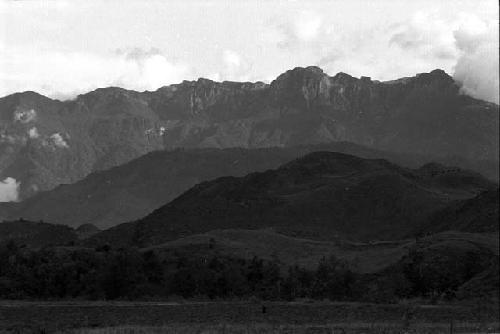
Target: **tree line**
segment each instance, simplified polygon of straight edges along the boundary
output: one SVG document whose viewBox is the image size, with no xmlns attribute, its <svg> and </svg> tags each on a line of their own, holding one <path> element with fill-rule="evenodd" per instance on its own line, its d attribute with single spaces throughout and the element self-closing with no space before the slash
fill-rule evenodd
<svg viewBox="0 0 500 334">
<path fill-rule="evenodd" d="M 265 300 L 294 300 L 299 298 L 324 299 L 339 301 L 348 300 L 359 300 L 379 302 L 393 302 L 402 298 L 442 296 L 454 297 L 454 292 L 466 281 L 482 270 L 486 264 L 479 261 L 472 255 L 458 265 L 451 265 L 440 257 L 429 262 L 425 256 L 417 251 L 410 252 L 407 257 L 396 266 L 384 272 L 373 274 L 357 274 L 350 269 L 347 263 L 333 256 L 323 257 L 314 269 L 307 269 L 296 266 L 284 266 L 278 262 L 258 258 L 242 259 L 208 252 L 204 256 L 175 252 L 167 254 L 157 250 L 142 251 L 136 248 L 113 249 L 108 246 L 95 248 L 63 247 L 48 247 L 37 250 L 20 247 L 12 241 L 0 245 L 0 298 L 11 299 L 84 299 L 97 300 L 167 298 L 174 296 L 185 298 L 229 299 L 254 297 Z"/>
</svg>

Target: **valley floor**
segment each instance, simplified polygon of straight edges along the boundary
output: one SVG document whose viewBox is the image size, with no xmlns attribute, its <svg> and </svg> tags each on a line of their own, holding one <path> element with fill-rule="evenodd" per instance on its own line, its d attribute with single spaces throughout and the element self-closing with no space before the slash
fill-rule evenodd
<svg viewBox="0 0 500 334">
<path fill-rule="evenodd" d="M 500 333 L 500 325 L 498 317 L 498 306 L 477 303 L 466 305 L 419 305 L 313 302 L 199 302 L 195 303 L 157 302 L 36 302 L 0 301 L 0 333 L 72 333 L 77 334 L 162 333 L 355 333 Z"/>
</svg>

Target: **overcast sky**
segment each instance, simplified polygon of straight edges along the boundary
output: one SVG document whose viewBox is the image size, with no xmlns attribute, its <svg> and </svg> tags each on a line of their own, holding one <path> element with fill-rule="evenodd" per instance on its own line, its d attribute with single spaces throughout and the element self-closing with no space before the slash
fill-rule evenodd
<svg viewBox="0 0 500 334">
<path fill-rule="evenodd" d="M 60 0 L 25 0 L 18 1 L 0 0 L 0 97 L 18 91 L 33 90 L 55 98 L 70 98 L 96 88 L 113 85 L 136 90 L 152 90 L 168 84 L 205 77 L 215 80 L 270 81 L 282 72 L 297 66 L 318 65 L 331 75 L 341 71 L 358 77 L 364 75 L 383 81 L 441 68 L 463 83 L 466 91 L 477 97 L 498 102 L 498 6 L 496 0 L 444 1 L 406 0 L 284 1 L 192 1 Z"/>
</svg>

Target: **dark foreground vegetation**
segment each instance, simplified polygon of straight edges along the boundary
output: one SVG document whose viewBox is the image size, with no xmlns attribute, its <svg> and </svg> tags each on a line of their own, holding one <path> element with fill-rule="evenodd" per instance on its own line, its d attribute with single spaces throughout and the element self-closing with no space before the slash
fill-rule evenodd
<svg viewBox="0 0 500 334">
<path fill-rule="evenodd" d="M 36 250 L 20 247 L 12 241 L 0 245 L 0 299 L 35 299 L 144 300 L 165 299 L 173 296 L 208 300 L 219 299 L 243 299 L 251 297 L 266 300 L 279 300 L 292 301 L 298 298 L 338 301 L 361 301 L 391 303 L 403 299 L 419 297 L 433 301 L 463 299 L 481 296 L 498 296 L 498 257 L 486 256 L 476 253 L 431 252 L 415 247 L 398 263 L 380 272 L 369 274 L 354 273 L 346 263 L 332 256 L 322 258 L 315 269 L 306 269 L 295 266 L 285 266 L 276 261 L 263 260 L 256 257 L 252 259 L 241 259 L 208 251 L 216 245 L 208 244 L 206 256 L 195 256 L 179 251 L 164 253 L 154 250 L 141 250 L 134 248 L 113 249 L 105 245 L 95 249 L 76 247 L 48 247 Z"/>
</svg>

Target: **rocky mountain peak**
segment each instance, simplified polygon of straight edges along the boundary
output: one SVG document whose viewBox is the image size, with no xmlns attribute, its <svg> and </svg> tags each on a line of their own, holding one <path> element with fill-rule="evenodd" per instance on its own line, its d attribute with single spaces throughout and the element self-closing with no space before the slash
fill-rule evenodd
<svg viewBox="0 0 500 334">
<path fill-rule="evenodd" d="M 357 79 L 352 76 L 348 74 L 343 72 L 339 72 L 334 76 L 332 78 L 333 81 L 337 83 L 345 83 L 343 84 L 352 83 L 358 81 L 358 79 Z"/>
<path fill-rule="evenodd" d="M 314 66 L 310 66 L 305 68 L 297 67 L 282 74 L 275 79 L 271 84 L 271 89 L 273 98 L 276 103 L 283 104 L 295 108 L 299 107 L 308 108 L 311 106 L 311 102 L 321 97 L 328 99 L 330 84 L 331 86 L 330 79 L 319 67 Z"/>
<path fill-rule="evenodd" d="M 432 71 L 431 70 L 430 74 L 437 77 L 442 77 L 447 79 L 451 78 L 444 70 L 440 69 L 436 69 Z"/>
<path fill-rule="evenodd" d="M 197 79 L 196 84 L 196 85 L 211 86 L 215 84 L 216 82 L 210 79 L 200 77 L 200 78 Z"/>
<path fill-rule="evenodd" d="M 21 183 L 20 199 L 24 199 L 36 191 L 50 189 L 58 184 L 73 182 L 93 171 L 118 165 L 153 150 L 181 147 L 249 147 L 290 146 L 338 141 L 347 141 L 384 150 L 436 156 L 458 156 L 481 165 L 494 167 L 494 178 L 498 176 L 498 167 L 485 161 L 498 161 L 498 107 L 472 98 L 464 99 L 453 79 L 441 69 L 389 82 L 378 83 L 366 77 L 359 79 L 342 72 L 331 77 L 318 67 L 296 67 L 280 75 L 271 84 L 243 82 L 217 82 L 203 78 L 163 87 L 155 91 L 138 92 L 116 87 L 101 88 L 78 96 L 76 100 L 63 102 L 45 97 L 34 92 L 23 92 L 0 98 L 0 181 L 11 176 Z M 24 189 L 38 189 L 26 195 Z"/>
<path fill-rule="evenodd" d="M 404 77 L 399 79 L 386 81 L 382 82 L 384 84 L 403 84 L 403 85 L 411 83 L 429 84 L 432 83 L 439 82 L 450 85 L 454 85 L 455 83 L 454 79 L 443 70 L 441 69 L 436 69 L 430 72 L 419 73 L 413 77 Z"/>
<path fill-rule="evenodd" d="M 454 79 L 443 70 L 439 69 L 436 69 L 428 73 L 420 73 L 416 75 L 415 80 L 417 83 L 426 85 L 433 84 L 454 85 L 455 83 Z"/>
<path fill-rule="evenodd" d="M 314 79 L 319 80 L 324 77 L 327 76 L 322 69 L 316 66 L 310 66 L 306 67 L 297 67 L 291 70 L 289 70 L 284 73 L 280 75 L 274 80 L 272 84 L 278 85 L 281 83 L 300 83 L 304 81 Z"/>
</svg>

